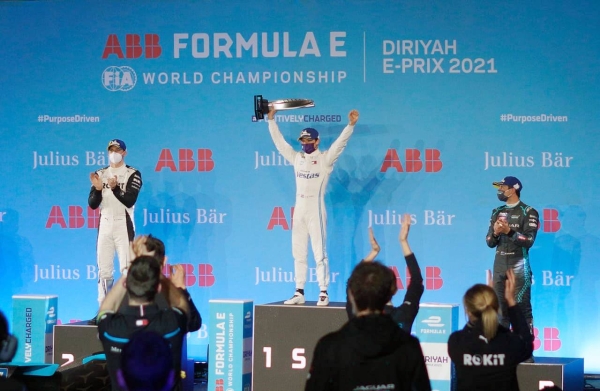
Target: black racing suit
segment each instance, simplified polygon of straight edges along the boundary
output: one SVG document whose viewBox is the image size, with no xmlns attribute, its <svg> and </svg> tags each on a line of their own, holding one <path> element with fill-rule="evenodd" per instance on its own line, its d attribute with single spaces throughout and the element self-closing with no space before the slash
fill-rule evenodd
<svg viewBox="0 0 600 391">
<path fill-rule="evenodd" d="M 469 323 L 462 330 L 452 333 L 448 341 L 448 353 L 455 366 L 457 389 L 461 391 L 519 391 L 516 371 L 517 365 L 531 356 L 533 348 L 533 338 L 530 333 L 524 317 L 520 310 L 515 306 L 508 309 L 508 315 L 514 328 L 514 333 L 503 326 L 499 326 L 495 337 L 489 341 L 484 337 L 481 322 Z"/>
<path fill-rule="evenodd" d="M 496 251 L 493 270 L 494 288 L 498 296 L 500 307 L 500 321 L 503 326 L 508 327 L 510 323 L 507 313 L 507 305 L 504 295 L 506 272 L 509 268 L 513 270 L 516 278 L 515 284 L 516 300 L 531 329 L 533 322 L 531 299 L 532 272 L 529 259 L 529 248 L 533 247 L 539 225 L 538 211 L 520 201 L 515 205 L 503 205 L 493 210 L 486 239 L 487 245 L 491 248 L 496 247 Z M 494 224 L 499 218 L 504 219 L 509 223 L 510 233 L 496 236 L 493 228 Z"/>
<path fill-rule="evenodd" d="M 405 331 L 410 334 L 413 323 L 418 313 L 420 300 L 424 292 L 423 279 L 421 271 L 415 255 L 411 252 L 405 259 L 410 275 L 410 279 L 404 299 L 403 303 L 398 307 L 394 307 L 391 305 L 386 305 L 383 313 L 390 315 L 393 320 Z M 351 304 L 347 296 L 346 309 L 349 320 L 354 317 Z"/>
</svg>

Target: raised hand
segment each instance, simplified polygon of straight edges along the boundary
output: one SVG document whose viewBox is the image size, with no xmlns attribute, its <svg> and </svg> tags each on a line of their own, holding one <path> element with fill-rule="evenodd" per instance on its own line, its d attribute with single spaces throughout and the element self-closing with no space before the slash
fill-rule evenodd
<svg viewBox="0 0 600 391">
<path fill-rule="evenodd" d="M 369 227 L 369 239 L 371 247 L 371 250 L 369 254 L 364 259 L 365 262 L 370 262 L 374 260 L 377 256 L 380 250 L 380 247 L 376 239 L 375 239 L 372 227 Z"/>
<path fill-rule="evenodd" d="M 403 216 L 402 223 L 399 235 L 399 240 L 403 253 L 405 257 L 413 253 L 408 243 L 408 237 L 410 229 L 411 222 L 411 218 L 410 214 L 404 214 Z"/>
<path fill-rule="evenodd" d="M 359 112 L 356 110 L 351 110 L 348 116 L 350 125 L 355 125 L 359 118 Z"/>
<path fill-rule="evenodd" d="M 170 277 L 170 279 L 174 286 L 178 288 L 184 289 L 186 288 L 185 281 L 185 270 L 182 265 L 178 264 L 171 266 Z"/>
<path fill-rule="evenodd" d="M 399 235 L 399 240 L 400 242 L 407 241 L 409 232 L 410 230 L 411 223 L 411 219 L 409 214 L 404 214 L 403 216 L 401 228 Z"/>
</svg>

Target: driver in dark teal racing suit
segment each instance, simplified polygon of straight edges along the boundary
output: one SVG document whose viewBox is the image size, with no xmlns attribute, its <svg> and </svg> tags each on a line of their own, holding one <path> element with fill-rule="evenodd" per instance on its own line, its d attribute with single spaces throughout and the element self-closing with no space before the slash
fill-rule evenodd
<svg viewBox="0 0 600 391">
<path fill-rule="evenodd" d="M 504 294 L 504 289 L 507 269 L 513 269 L 516 279 L 515 294 L 517 303 L 524 315 L 532 333 L 533 331 L 533 318 L 531 302 L 531 295 L 532 273 L 529 257 L 529 249 L 533 246 L 539 226 L 539 217 L 537 211 L 520 200 L 520 193 L 523 187 L 520 181 L 516 177 L 509 176 L 498 182 L 493 182 L 494 186 L 498 188 L 498 198 L 507 203 L 493 210 L 486 239 L 487 245 L 491 248 L 496 248 L 493 270 L 493 276 L 494 288 L 500 301 L 500 321 L 502 325 L 508 328 L 510 323 L 508 316 L 508 309 Z"/>
</svg>

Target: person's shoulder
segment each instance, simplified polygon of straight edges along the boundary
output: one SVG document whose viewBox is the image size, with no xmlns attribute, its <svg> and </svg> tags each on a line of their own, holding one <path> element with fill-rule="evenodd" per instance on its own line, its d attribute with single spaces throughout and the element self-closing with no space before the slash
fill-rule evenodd
<svg viewBox="0 0 600 391">
<path fill-rule="evenodd" d="M 449 337 L 449 341 L 451 339 L 455 339 L 459 338 L 464 334 L 464 330 L 458 330 L 453 332 L 452 332 Z"/>
<path fill-rule="evenodd" d="M 322 346 L 330 346 L 335 345 L 339 343 L 348 337 L 349 330 L 347 322 L 342 328 L 336 331 L 331 332 L 325 335 L 319 339 L 319 344 Z"/>
<path fill-rule="evenodd" d="M 101 168 L 97 170 L 96 169 L 96 173 L 98 173 L 100 175 L 104 174 L 109 168 L 109 166 L 106 166 Z"/>
<path fill-rule="evenodd" d="M 106 311 L 99 314 L 97 318 L 97 326 L 99 331 L 106 330 L 112 327 L 117 322 L 114 320 L 118 320 L 121 317 L 119 313 L 111 311 Z M 102 334 L 100 331 L 99 335 L 101 336 Z"/>
<path fill-rule="evenodd" d="M 452 332 L 448 339 L 449 344 L 453 342 L 461 343 L 471 338 L 473 333 L 465 329 L 463 329 Z"/>
<path fill-rule="evenodd" d="M 399 330 L 403 333 L 401 333 L 401 339 L 406 343 L 410 345 L 414 345 L 416 344 L 420 346 L 420 342 L 418 338 L 416 336 L 412 335 L 401 329 Z"/>
<path fill-rule="evenodd" d="M 537 213 L 537 210 L 533 207 L 527 204 L 522 201 L 520 201 L 521 207 L 524 209 L 525 213 Z"/>
<path fill-rule="evenodd" d="M 167 318 L 174 319 L 179 323 L 181 324 L 183 323 L 187 323 L 187 317 L 186 313 L 182 310 L 176 307 L 168 307 L 170 308 L 166 308 L 161 312 L 163 313 L 163 317 Z"/>
<path fill-rule="evenodd" d="M 141 172 L 136 168 L 132 166 L 128 165 L 126 165 L 126 169 L 132 173 L 136 173 L 141 174 Z"/>
<path fill-rule="evenodd" d="M 181 316 L 186 314 L 180 309 L 176 307 L 170 307 L 165 309 L 168 312 L 173 314 L 177 316 Z"/>
<path fill-rule="evenodd" d="M 502 210 L 507 208 L 507 205 L 501 205 L 499 206 L 494 208 L 492 212 L 494 214 Z"/>
</svg>

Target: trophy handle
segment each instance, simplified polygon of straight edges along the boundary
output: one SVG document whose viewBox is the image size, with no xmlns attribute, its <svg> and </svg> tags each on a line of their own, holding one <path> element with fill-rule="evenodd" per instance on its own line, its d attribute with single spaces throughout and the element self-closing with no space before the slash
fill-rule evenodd
<svg viewBox="0 0 600 391">
<path fill-rule="evenodd" d="M 256 118 L 257 119 L 264 119 L 264 112 L 268 113 L 269 111 L 269 104 L 268 100 L 264 99 L 263 99 L 262 95 L 255 95 L 254 98 L 254 110 Z"/>
<path fill-rule="evenodd" d="M 314 101 L 310 99 L 284 99 L 272 101 L 270 102 L 262 97 L 262 95 L 254 95 L 254 108 L 256 119 L 264 119 L 264 114 L 269 112 L 272 107 L 276 110 L 286 110 L 302 108 L 306 108 L 315 107 Z"/>
</svg>

